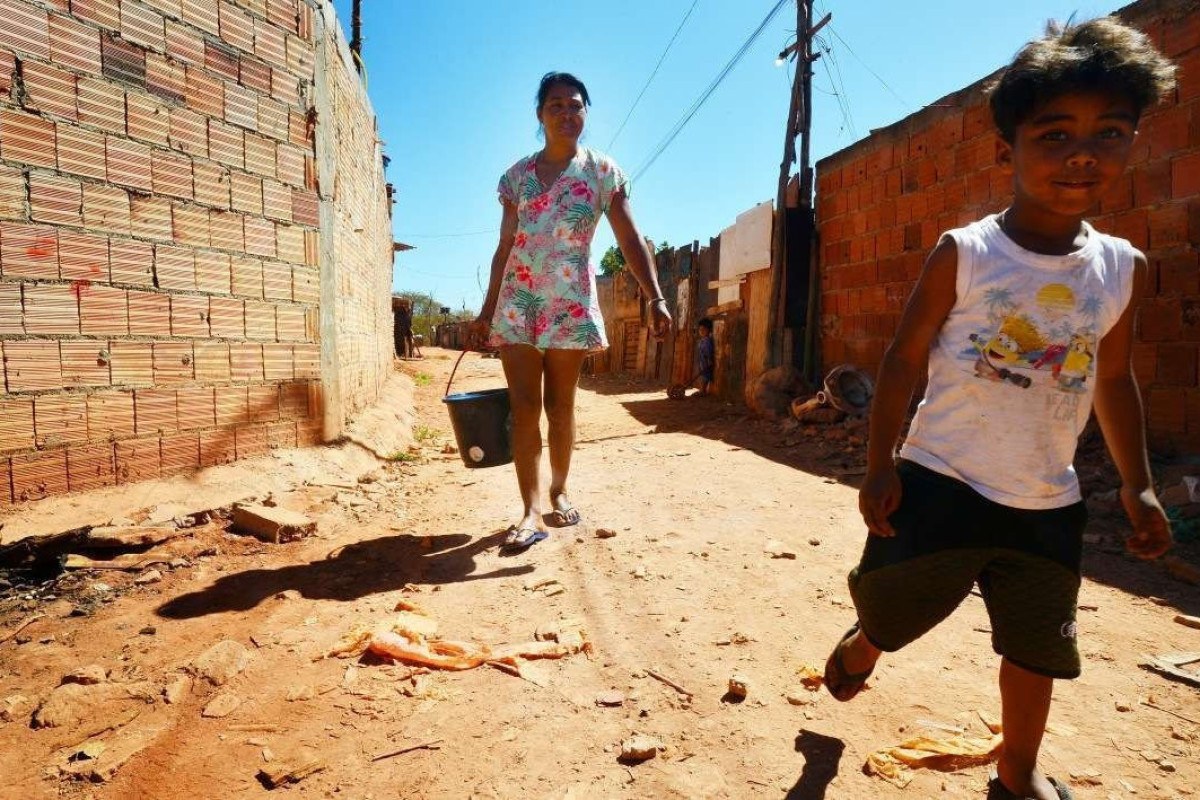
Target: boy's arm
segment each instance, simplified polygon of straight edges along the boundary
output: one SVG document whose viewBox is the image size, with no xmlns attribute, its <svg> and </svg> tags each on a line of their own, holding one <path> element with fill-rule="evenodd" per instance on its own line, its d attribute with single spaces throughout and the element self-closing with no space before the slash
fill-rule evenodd
<svg viewBox="0 0 1200 800">
<path fill-rule="evenodd" d="M 1136 256 L 1131 300 L 1117 322 L 1101 341 L 1098 354 L 1094 409 L 1106 442 L 1122 480 L 1121 498 L 1133 526 L 1133 535 L 1125 542 L 1129 551 L 1139 557 L 1149 559 L 1159 557 L 1172 545 L 1169 523 L 1155 495 L 1145 442 L 1142 402 L 1132 367 L 1132 351 L 1137 303 L 1142 294 L 1148 268 L 1145 256 L 1138 252 Z"/>
<path fill-rule="evenodd" d="M 871 533 L 884 536 L 895 535 L 887 519 L 898 507 L 900 499 L 900 484 L 895 472 L 894 451 L 915 388 L 927 363 L 930 348 L 956 301 L 957 249 L 953 239 L 945 238 L 931 252 L 904 311 L 895 336 L 884 356 L 879 372 L 871 410 L 868 447 L 868 470 L 859 498 L 860 511 Z"/>
</svg>

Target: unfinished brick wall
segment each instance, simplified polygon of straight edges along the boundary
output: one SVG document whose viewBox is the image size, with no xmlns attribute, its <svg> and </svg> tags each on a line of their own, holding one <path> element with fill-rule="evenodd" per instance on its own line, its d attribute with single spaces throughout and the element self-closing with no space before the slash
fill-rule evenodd
<svg viewBox="0 0 1200 800">
<path fill-rule="evenodd" d="M 6 0 L 0 30 L 0 338 L 4 383 L 0 401 L 0 506 L 52 494 L 177 473 L 320 440 L 320 240 L 311 92 L 316 45 L 314 10 L 333 16 L 327 1 L 313 6 L 303 0 Z M 360 104 L 360 124 L 374 130 L 373 115 Z M 382 181 L 377 161 L 368 177 Z M 390 259 L 378 268 L 390 275 Z"/>
<path fill-rule="evenodd" d="M 875 371 L 897 326 L 903 307 L 927 254 L 943 231 L 1004 208 L 1011 196 L 1011 184 L 994 165 L 995 135 L 983 92 L 990 76 L 819 162 L 817 196 L 821 283 L 821 356 L 826 367 L 849 361 Z M 1147 254 L 1151 278 L 1139 306 L 1135 367 L 1144 395 L 1152 441 L 1159 448 L 1200 447 L 1200 386 L 1197 375 L 1200 340 L 1200 8 L 1187 0 L 1145 0 L 1122 9 L 1118 14 L 1147 33 L 1180 67 L 1175 95 L 1143 117 L 1129 172 L 1091 220 L 1101 230 L 1125 237 Z"/>
<path fill-rule="evenodd" d="M 382 149 L 366 90 L 355 69 L 348 45 L 332 18 L 332 10 L 328 8 L 330 35 L 322 37 L 328 102 L 319 111 L 329 124 L 322 131 L 321 144 L 327 142 L 328 174 L 322 171 L 320 185 L 330 187 L 329 226 L 332 231 L 329 277 L 332 284 L 333 321 L 335 326 L 338 392 L 343 416 L 369 404 L 377 397 L 382 383 L 391 372 L 394 345 L 391 286 L 392 237 L 386 186 L 382 168 Z"/>
</svg>

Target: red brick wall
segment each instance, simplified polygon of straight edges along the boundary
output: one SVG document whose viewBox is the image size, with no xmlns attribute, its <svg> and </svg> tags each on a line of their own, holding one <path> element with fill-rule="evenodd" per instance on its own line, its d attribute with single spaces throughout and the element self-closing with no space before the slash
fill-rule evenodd
<svg viewBox="0 0 1200 800">
<path fill-rule="evenodd" d="M 1003 208 L 1010 199 L 1010 184 L 994 165 L 995 135 L 983 90 L 990 77 L 972 85 L 818 163 L 817 204 L 821 268 L 821 357 L 827 367 L 848 361 L 876 370 L 925 257 L 942 232 Z M 1139 306 L 1135 369 L 1143 391 L 1152 442 L 1159 447 L 1200 447 L 1200 387 L 1196 378 L 1200 340 L 1200 10 L 1190 0 L 1145 0 L 1122 9 L 1119 15 L 1149 34 L 1179 68 L 1178 87 L 1173 96 L 1144 116 L 1128 173 L 1091 220 L 1099 229 L 1125 237 L 1145 252 L 1150 263 L 1150 282 Z"/>
<path fill-rule="evenodd" d="M 317 5 L 289 0 L 5 0 L 0 27 L 0 352 L 4 358 L 0 399 L 0 506 L 52 494 L 182 472 L 320 439 L 321 433 L 319 310 L 319 227 L 313 128 L 310 124 Z M 362 124 L 374 130 L 368 106 Z M 376 268 L 390 277 L 390 262 Z"/>
</svg>

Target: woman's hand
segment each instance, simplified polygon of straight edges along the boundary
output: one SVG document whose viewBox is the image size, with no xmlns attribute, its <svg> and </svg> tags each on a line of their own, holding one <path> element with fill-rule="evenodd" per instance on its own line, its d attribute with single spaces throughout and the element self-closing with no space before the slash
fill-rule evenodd
<svg viewBox="0 0 1200 800">
<path fill-rule="evenodd" d="M 671 330 L 672 320 L 670 313 L 665 302 L 650 302 L 650 326 L 652 334 L 656 340 L 662 341 Z"/>
<path fill-rule="evenodd" d="M 1147 560 L 1157 558 L 1169 550 L 1173 542 L 1168 519 L 1152 488 L 1141 491 L 1132 488 L 1123 487 L 1120 493 L 1121 500 L 1132 524 L 1134 534 L 1126 539 L 1126 547 L 1129 553 L 1139 558 Z"/>
<path fill-rule="evenodd" d="M 486 345 L 491 333 L 491 318 L 481 315 L 467 325 L 467 348 L 481 351 Z"/>
<path fill-rule="evenodd" d="M 860 489 L 859 496 L 859 510 L 872 535 L 887 537 L 895 537 L 895 531 L 887 518 L 899 508 L 902 492 L 900 479 L 894 465 L 875 471 L 868 472 Z"/>
</svg>

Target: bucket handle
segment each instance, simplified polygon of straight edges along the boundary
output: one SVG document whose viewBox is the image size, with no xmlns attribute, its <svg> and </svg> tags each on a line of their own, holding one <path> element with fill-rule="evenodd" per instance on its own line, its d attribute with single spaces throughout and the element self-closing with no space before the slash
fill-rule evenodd
<svg viewBox="0 0 1200 800">
<path fill-rule="evenodd" d="M 444 396 L 448 397 L 450 393 L 450 389 L 457 370 L 462 360 L 470 350 L 464 349 L 456 361 L 446 386 L 445 394 Z"/>
</svg>

